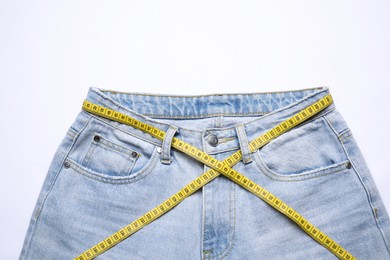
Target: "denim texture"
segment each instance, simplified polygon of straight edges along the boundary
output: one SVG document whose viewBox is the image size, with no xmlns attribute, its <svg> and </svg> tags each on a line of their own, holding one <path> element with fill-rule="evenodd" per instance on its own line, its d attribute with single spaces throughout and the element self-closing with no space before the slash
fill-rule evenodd
<svg viewBox="0 0 390 260">
<path fill-rule="evenodd" d="M 283 134 L 251 154 L 246 144 L 301 110 L 330 93 L 328 87 L 264 93 L 233 93 L 187 96 L 139 93 L 127 93 L 90 87 L 86 99 L 92 102 L 119 111 L 170 133 L 168 138 L 176 137 L 212 155 L 221 161 L 239 149 L 245 152 L 244 160 L 232 167 L 286 202 L 322 231 L 359 259 L 390 259 L 390 220 L 366 163 L 349 127 L 334 103 L 313 117 Z M 20 259 L 71 259 L 133 221 L 165 200 L 210 168 L 174 149 L 170 149 L 170 139 L 160 141 L 141 131 L 126 125 L 90 114 L 82 110 L 68 129 L 53 158 L 30 220 Z M 334 255 L 311 238 L 291 221 L 255 196 L 223 176 L 219 176 L 164 215 L 101 255 L 96 259 L 336 259 Z"/>
</svg>

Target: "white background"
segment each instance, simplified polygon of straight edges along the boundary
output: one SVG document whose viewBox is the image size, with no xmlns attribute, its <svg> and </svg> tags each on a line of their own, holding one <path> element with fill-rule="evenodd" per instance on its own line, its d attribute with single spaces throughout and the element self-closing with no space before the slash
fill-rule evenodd
<svg viewBox="0 0 390 260">
<path fill-rule="evenodd" d="M 1 111 L 0 188 L 0 253 L 2 259 L 18 259 L 31 214 L 50 163 L 55 151 L 78 112 L 90 86 L 133 92 L 188 94 L 201 94 L 227 92 L 251 92 L 272 91 L 329 86 L 337 107 L 349 125 L 365 157 L 386 206 L 390 211 L 390 194 L 388 186 L 390 180 L 389 165 L 390 32 L 390 1 L 312 1 L 203 1 L 171 0 L 157 1 L 2 1 L 0 3 L 0 104 Z"/>
</svg>

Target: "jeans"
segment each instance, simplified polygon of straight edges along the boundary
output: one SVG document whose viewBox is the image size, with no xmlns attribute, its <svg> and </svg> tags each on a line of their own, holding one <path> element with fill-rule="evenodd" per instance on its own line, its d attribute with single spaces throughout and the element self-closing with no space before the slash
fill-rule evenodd
<svg viewBox="0 0 390 260">
<path fill-rule="evenodd" d="M 349 127 L 334 103 L 313 117 L 278 137 L 254 152 L 249 151 L 247 143 L 331 92 L 328 87 L 293 90 L 284 92 L 219 94 L 188 96 L 120 92 L 91 87 L 87 94 L 86 100 L 127 114 L 139 120 L 163 130 L 209 154 L 221 161 L 240 149 L 244 159 L 233 168 L 273 193 L 351 253 L 358 259 L 390 259 L 390 220 L 366 163 Z M 81 110 L 67 131 L 53 158 L 30 220 L 20 259 L 71 259 L 144 214 L 174 194 L 209 168 L 185 154 L 170 147 L 169 140 L 165 143 L 135 128 Z M 173 209 L 96 258 L 99 259 L 335 259 L 334 255 L 306 234 L 290 220 L 249 192 L 223 176 L 219 176 L 186 199 Z"/>
</svg>

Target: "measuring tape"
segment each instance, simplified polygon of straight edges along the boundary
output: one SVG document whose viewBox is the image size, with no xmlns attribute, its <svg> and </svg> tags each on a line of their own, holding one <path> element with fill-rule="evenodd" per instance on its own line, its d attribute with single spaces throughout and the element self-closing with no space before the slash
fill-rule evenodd
<svg viewBox="0 0 390 260">
<path fill-rule="evenodd" d="M 350 253 L 321 231 L 292 208 L 286 204 L 280 199 L 242 174 L 231 168 L 242 159 L 241 149 L 234 153 L 224 160 L 220 161 L 208 154 L 185 142 L 173 136 L 171 145 L 176 149 L 203 163 L 211 168 L 162 203 L 134 221 L 113 234 L 76 257 L 75 260 L 83 260 L 92 259 L 106 251 L 144 227 L 164 214 L 176 206 L 186 198 L 221 174 L 238 184 L 264 201 L 290 219 L 295 223 L 312 238 L 331 252 L 340 259 L 352 260 L 350 259 L 357 259 Z M 250 151 L 253 152 L 265 145 L 275 138 L 313 116 L 332 104 L 333 100 L 330 94 L 302 110 L 249 143 Z M 84 100 L 82 108 L 86 111 L 96 115 L 128 125 L 143 131 L 162 141 L 167 133 L 153 126 L 149 125 L 130 116 L 103 106 Z"/>
</svg>

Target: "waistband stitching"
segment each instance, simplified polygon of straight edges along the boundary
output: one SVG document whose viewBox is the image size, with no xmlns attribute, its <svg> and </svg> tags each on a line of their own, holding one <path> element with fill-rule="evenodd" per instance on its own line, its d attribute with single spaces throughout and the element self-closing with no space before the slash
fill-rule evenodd
<svg viewBox="0 0 390 260">
<path fill-rule="evenodd" d="M 96 90 L 114 93 L 117 94 L 129 94 L 133 95 L 152 96 L 164 97 L 181 98 L 203 97 L 214 96 L 218 96 L 243 95 L 264 94 L 279 94 L 293 92 L 299 92 L 303 91 L 320 89 L 324 88 L 328 88 L 328 86 L 323 86 L 310 88 L 306 88 L 293 90 L 271 91 L 261 92 L 248 92 L 226 93 L 213 93 L 209 94 L 189 95 L 177 95 L 173 94 L 151 93 L 135 92 L 115 91 L 113 90 L 100 88 L 92 86 L 91 88 L 92 90 Z"/>
<path fill-rule="evenodd" d="M 152 123 L 157 125 L 170 127 L 170 124 L 166 123 L 158 122 L 150 118 L 146 118 L 145 114 L 137 113 L 133 111 L 114 100 L 104 95 L 104 94 L 99 88 L 92 87 L 91 90 L 103 98 L 107 101 L 126 111 L 131 115 L 142 118 L 145 122 Z M 252 121 L 244 123 L 244 125 L 255 122 L 264 118 L 288 109 L 297 105 L 317 95 L 329 90 L 328 86 L 323 86 L 325 87 L 311 88 L 312 89 L 319 89 L 324 88 L 318 92 L 311 93 L 302 99 L 294 102 L 284 107 L 275 110 L 265 114 L 261 117 Z M 197 130 L 181 127 L 182 130 L 196 132 L 202 132 L 202 130 Z M 218 128 L 218 130 L 232 130 L 235 126 L 224 128 Z M 282 93 L 287 92 L 296 91 L 311 90 L 309 89 L 300 89 L 302 90 L 281 91 Z M 232 93 L 230 95 L 238 95 Z M 265 93 L 264 91 L 259 93 Z M 255 92 L 251 94 L 256 94 Z M 226 93 L 229 94 L 231 93 Z M 139 94 L 142 95 L 144 94 Z"/>
</svg>

